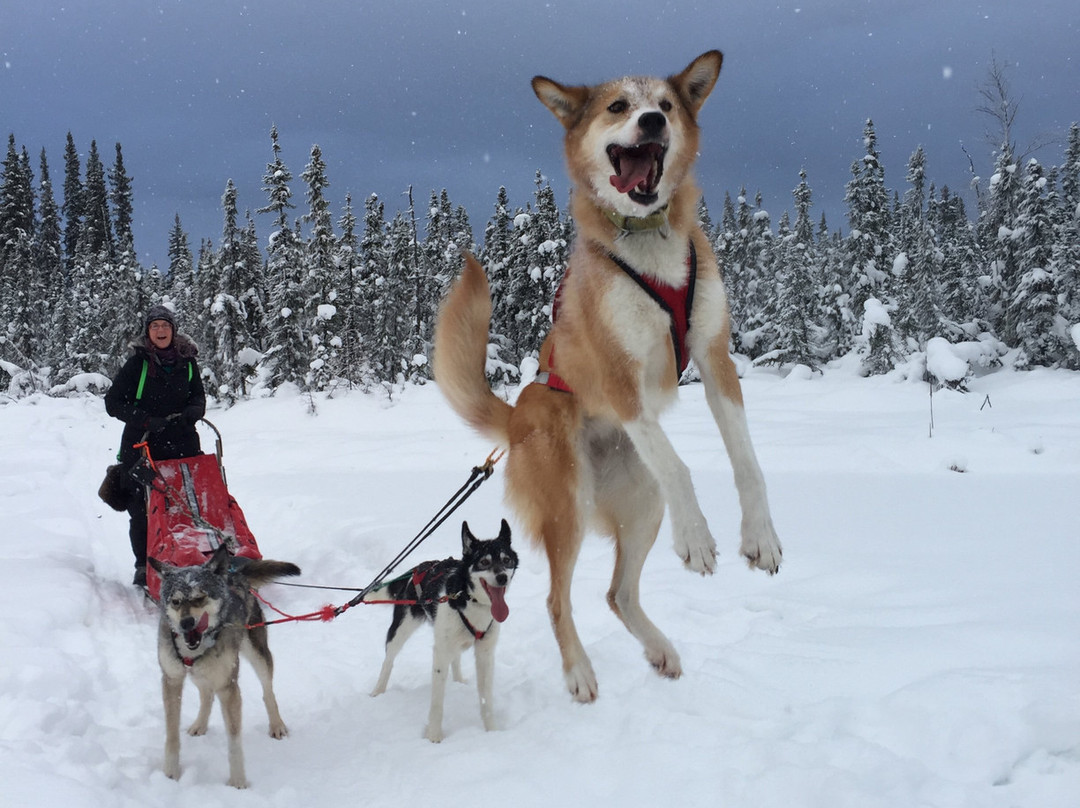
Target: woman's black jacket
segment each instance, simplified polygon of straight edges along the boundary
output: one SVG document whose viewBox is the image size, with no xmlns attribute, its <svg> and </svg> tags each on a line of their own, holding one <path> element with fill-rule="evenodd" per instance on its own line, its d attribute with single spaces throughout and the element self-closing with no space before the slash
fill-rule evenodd
<svg viewBox="0 0 1080 808">
<path fill-rule="evenodd" d="M 178 358 L 171 366 L 163 365 L 147 339 L 132 344 L 134 354 L 119 371 L 105 397 L 106 413 L 125 422 L 118 461 L 125 466 L 133 465 L 141 453 L 133 447 L 149 432 L 148 441 L 151 457 L 155 459 L 173 459 L 201 454 L 200 440 L 194 424 L 205 414 L 205 394 L 196 358 L 198 347 L 182 333 L 174 337 Z M 141 396 L 137 394 L 145 366 L 146 373 Z"/>
</svg>

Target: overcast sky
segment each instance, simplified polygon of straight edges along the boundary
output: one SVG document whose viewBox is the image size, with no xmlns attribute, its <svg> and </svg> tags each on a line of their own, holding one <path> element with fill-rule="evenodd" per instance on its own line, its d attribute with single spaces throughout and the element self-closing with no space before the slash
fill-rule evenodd
<svg viewBox="0 0 1080 808">
<path fill-rule="evenodd" d="M 551 0 L 305 0 L 0 0 L 0 132 L 28 148 L 36 174 L 40 150 L 45 147 L 58 197 L 63 181 L 63 150 L 68 130 L 84 158 L 94 139 L 107 166 L 119 141 L 134 188 L 136 246 L 143 262 L 166 266 L 167 234 L 178 212 L 195 251 L 203 237 L 218 241 L 222 227 L 221 197 L 228 178 L 239 188 L 241 212 L 265 205 L 261 179 L 271 158 L 269 130 L 278 125 L 283 159 L 292 171 L 297 216 L 305 209 L 300 177 L 314 143 L 322 148 L 336 220 L 347 192 L 359 213 L 368 195 L 378 193 L 392 215 L 409 185 L 423 208 L 431 191 L 446 189 L 453 204 L 465 206 L 479 239 L 503 184 L 515 208 L 530 202 L 537 169 L 550 179 L 562 205 L 567 196 L 559 124 L 534 96 L 528 82 L 537 73 L 568 83 L 588 83 L 633 73 L 672 74 L 703 51 L 718 48 L 726 54 L 719 82 L 702 113 L 702 151 L 697 175 L 716 219 L 726 191 L 761 192 L 774 221 L 788 208 L 800 169 L 806 168 L 817 215 L 825 211 L 831 229 L 845 228 L 843 197 L 852 162 L 860 157 L 865 119 L 874 119 L 889 188 L 903 193 L 907 159 L 920 143 L 927 153 L 929 180 L 965 192 L 971 177 L 965 147 L 984 177 L 990 165 L 989 120 L 975 111 L 991 59 L 1005 64 L 1019 109 L 1016 132 L 1022 145 L 1041 134 L 1058 135 L 1061 141 L 1037 153 L 1045 164 L 1059 164 L 1067 126 L 1080 118 L 1080 4 L 1074 0 L 813 0 L 774 2 L 714 0 Z M 263 245 L 270 230 L 270 215 L 255 217 Z"/>
</svg>

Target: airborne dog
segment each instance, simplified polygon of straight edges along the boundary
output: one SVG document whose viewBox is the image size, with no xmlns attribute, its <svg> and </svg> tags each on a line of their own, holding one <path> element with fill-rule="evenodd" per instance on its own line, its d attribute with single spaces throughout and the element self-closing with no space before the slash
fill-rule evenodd
<svg viewBox="0 0 1080 808">
<path fill-rule="evenodd" d="M 300 569 L 292 563 L 231 557 L 223 544 L 203 566 L 176 567 L 152 558 L 148 561 L 161 576 L 158 658 L 161 669 L 166 731 L 164 773 L 172 779 L 180 778 L 180 714 L 184 680 L 189 673 L 200 693 L 199 713 L 187 732 L 194 736 L 205 734 L 215 694 L 219 697 L 228 739 L 229 785 L 239 788 L 247 787 L 241 741 L 241 696 L 237 680 L 240 653 L 251 663 L 261 683 L 272 738 L 283 738 L 287 733 L 272 687 L 273 659 L 267 643 L 267 628 L 262 625 L 264 612 L 251 590 L 280 577 L 300 575 Z"/>
<path fill-rule="evenodd" d="M 693 489 L 690 473 L 659 424 L 660 414 L 675 401 L 681 370 L 693 358 L 732 465 L 742 511 L 741 552 L 753 567 L 775 574 L 782 555 L 745 417 L 740 382 L 728 350 L 730 331 L 728 304 L 717 261 L 697 220 L 700 192 L 690 174 L 699 143 L 697 115 L 718 77 L 723 55 L 713 50 L 694 59 L 683 71 L 668 78 L 628 77 L 593 86 L 567 86 L 538 75 L 531 81 L 535 94 L 565 127 L 565 157 L 574 189 L 570 209 L 578 232 L 553 310 L 553 324 L 540 349 L 540 373 L 511 406 L 491 392 L 484 374 L 492 302 L 483 269 L 472 256 L 442 305 L 435 336 L 434 376 L 455 412 L 486 436 L 509 448 L 506 495 L 531 537 L 545 549 L 550 569 L 549 609 L 570 693 L 581 702 L 594 700 L 598 683 L 571 616 L 571 579 L 584 532 L 589 526 L 614 537 L 617 558 L 607 603 L 642 644 L 648 661 L 665 677 L 681 676 L 681 662 L 672 644 L 648 618 L 639 603 L 639 577 L 667 506 L 677 553 L 691 571 L 710 575 L 715 569 L 715 543 Z"/>
<path fill-rule="evenodd" d="M 506 521 L 502 520 L 499 536 L 492 540 L 480 540 L 473 536 L 466 522 L 462 524 L 462 558 L 425 562 L 365 597 L 365 601 L 392 600 L 395 604 L 386 642 L 386 655 L 372 697 L 385 692 L 395 658 L 414 631 L 425 622 L 433 622 L 435 638 L 433 656 L 431 704 L 424 736 L 436 744 L 443 739 L 442 722 L 447 672 L 452 669 L 454 680 L 461 683 L 460 656 L 470 645 L 474 648 L 481 715 L 485 731 L 494 729 L 492 686 L 495 647 L 500 625 L 509 616 L 504 594 L 517 568 L 518 558 L 511 546 L 511 531 Z"/>
</svg>

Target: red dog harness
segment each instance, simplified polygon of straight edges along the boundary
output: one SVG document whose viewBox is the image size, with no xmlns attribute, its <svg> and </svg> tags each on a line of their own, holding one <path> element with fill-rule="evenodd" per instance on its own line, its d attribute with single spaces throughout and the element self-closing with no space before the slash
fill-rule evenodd
<svg viewBox="0 0 1080 808">
<path fill-rule="evenodd" d="M 670 332 L 676 360 L 676 382 L 689 363 L 689 354 L 686 344 L 686 338 L 689 331 L 697 270 L 696 251 L 692 240 L 689 241 L 686 263 L 689 270 L 686 283 L 677 288 L 643 276 L 615 255 L 607 252 L 607 257 L 614 263 L 664 310 L 670 318 Z M 555 371 L 555 346 L 553 346 L 548 361 L 551 370 L 539 374 L 534 382 L 544 384 L 553 389 L 569 393 L 573 390 Z M 552 312 L 553 323 L 557 318 L 562 289 L 561 283 L 555 295 Z"/>
</svg>

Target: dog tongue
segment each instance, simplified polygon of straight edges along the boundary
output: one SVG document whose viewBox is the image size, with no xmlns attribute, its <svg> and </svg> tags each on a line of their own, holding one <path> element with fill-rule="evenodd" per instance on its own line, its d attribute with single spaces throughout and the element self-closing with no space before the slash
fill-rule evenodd
<svg viewBox="0 0 1080 808">
<path fill-rule="evenodd" d="M 204 612 L 201 616 L 199 622 L 192 631 L 185 634 L 185 640 L 189 646 L 194 647 L 201 639 L 201 635 L 207 630 L 209 619 L 208 613 Z"/>
<path fill-rule="evenodd" d="M 610 176 L 610 183 L 621 193 L 626 193 L 642 183 L 647 182 L 654 166 L 654 159 L 652 153 L 644 152 L 639 156 L 635 156 L 628 152 L 623 152 L 620 162 L 621 174 L 614 174 Z"/>
<path fill-rule="evenodd" d="M 500 623 L 505 621 L 509 614 L 509 609 L 505 601 L 505 587 L 488 586 L 485 581 L 485 589 L 491 601 L 491 613 L 493 618 Z"/>
</svg>

